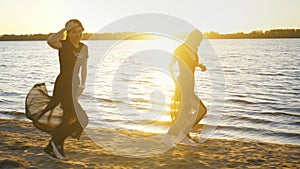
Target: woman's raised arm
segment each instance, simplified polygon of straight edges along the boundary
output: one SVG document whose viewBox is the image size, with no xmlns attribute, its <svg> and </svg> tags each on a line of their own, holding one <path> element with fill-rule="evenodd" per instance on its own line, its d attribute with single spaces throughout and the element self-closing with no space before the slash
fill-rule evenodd
<svg viewBox="0 0 300 169">
<path fill-rule="evenodd" d="M 50 46 L 55 49 L 59 49 L 63 46 L 62 45 L 60 41 L 63 38 L 64 34 L 65 30 L 66 32 L 66 28 L 64 28 L 59 31 L 60 32 L 55 33 L 48 38 L 47 43 Z"/>
<path fill-rule="evenodd" d="M 60 41 L 63 37 L 64 36 L 64 32 L 72 29 L 75 27 L 80 26 L 77 23 L 71 22 L 67 24 L 65 28 L 62 29 L 56 33 L 55 33 L 49 37 L 47 41 L 48 45 L 55 49 L 59 49 L 63 46 L 62 45 Z"/>
</svg>

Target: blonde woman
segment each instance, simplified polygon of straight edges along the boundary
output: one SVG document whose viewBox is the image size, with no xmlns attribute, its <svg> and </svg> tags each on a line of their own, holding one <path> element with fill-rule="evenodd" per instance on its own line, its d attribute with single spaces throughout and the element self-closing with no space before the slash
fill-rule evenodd
<svg viewBox="0 0 300 169">
<path fill-rule="evenodd" d="M 186 143 L 195 144 L 190 138 L 188 132 L 193 126 L 197 125 L 199 121 L 203 118 L 207 111 L 205 106 L 199 98 L 195 95 L 194 88 L 194 75 L 196 67 L 200 67 L 202 71 L 206 71 L 206 67 L 202 64 L 199 64 L 199 59 L 197 54 L 199 46 L 203 38 L 202 33 L 198 30 L 193 30 L 189 35 L 184 43 L 175 49 L 173 57 L 169 66 L 169 71 L 172 76 L 177 82 L 175 93 L 172 99 L 171 109 L 171 113 L 173 124 L 170 128 L 167 134 L 163 139 L 163 142 L 170 146 L 175 146 L 174 143 L 183 139 Z M 178 62 L 179 70 L 179 75 L 176 79 L 173 68 L 176 62 Z M 187 133 L 186 135 L 182 133 Z"/>
</svg>

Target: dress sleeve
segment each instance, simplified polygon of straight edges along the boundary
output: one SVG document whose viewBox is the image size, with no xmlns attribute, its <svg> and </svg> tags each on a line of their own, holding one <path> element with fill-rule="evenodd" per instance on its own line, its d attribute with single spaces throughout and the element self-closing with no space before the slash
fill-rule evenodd
<svg viewBox="0 0 300 169">
<path fill-rule="evenodd" d="M 81 42 L 80 43 L 82 46 L 80 53 L 80 58 L 83 59 L 87 59 L 89 57 L 88 52 L 88 46 L 85 44 Z"/>
<path fill-rule="evenodd" d="M 88 46 L 86 45 L 84 45 L 84 58 L 86 58 L 86 60 L 89 56 L 88 50 Z"/>
</svg>

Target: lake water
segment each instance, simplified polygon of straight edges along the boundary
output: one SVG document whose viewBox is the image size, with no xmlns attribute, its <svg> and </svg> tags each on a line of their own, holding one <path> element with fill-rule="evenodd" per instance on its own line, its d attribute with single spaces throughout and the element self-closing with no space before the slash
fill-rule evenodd
<svg viewBox="0 0 300 169">
<path fill-rule="evenodd" d="M 204 40 L 199 50 L 200 59 L 207 67 L 207 72 L 201 72 L 197 67 L 195 75 L 195 92 L 208 108 L 208 115 L 218 117 L 216 121 L 204 120 L 199 123 L 218 127 L 211 137 L 241 140 L 253 140 L 257 141 L 300 145 L 300 87 L 300 39 L 242 39 L 238 40 Z M 154 132 L 165 132 L 169 126 L 165 123 L 170 121 L 169 109 L 170 100 L 174 86 L 171 79 L 166 71 L 172 52 L 179 43 L 171 40 L 154 40 L 148 41 L 137 40 L 124 42 L 110 41 L 85 41 L 89 48 L 88 76 L 86 89 L 80 99 L 81 104 L 87 112 L 90 119 L 90 125 L 94 126 L 135 129 Z M 59 72 L 58 52 L 50 48 L 45 41 L 0 41 L 1 56 L 0 91 L 0 118 L 18 118 L 23 119 L 25 97 L 34 84 L 45 82 L 51 96 L 55 79 Z M 224 87 L 223 93 L 214 87 L 214 83 L 218 83 Z M 224 94 L 224 98 L 216 99 L 214 97 Z M 154 123 L 155 120 L 162 123 Z M 225 75 L 219 77 L 215 75 Z M 219 106 L 219 110 L 214 108 Z"/>
</svg>

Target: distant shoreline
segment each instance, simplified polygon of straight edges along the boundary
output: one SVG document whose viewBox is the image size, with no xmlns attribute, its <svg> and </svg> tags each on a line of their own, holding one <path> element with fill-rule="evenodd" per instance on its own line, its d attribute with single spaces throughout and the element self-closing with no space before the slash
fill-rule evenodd
<svg viewBox="0 0 300 169">
<path fill-rule="evenodd" d="M 281 38 L 282 37 L 278 38 L 205 38 L 203 39 L 216 40 L 234 40 L 249 39 L 300 39 L 300 37 L 285 37 Z M 8 41 L 6 42 L 21 41 L 46 41 L 47 39 L 38 40 L 34 39 L 18 40 L 19 39 L 9 40 L 1 40 L 0 38 L 0 43 L 1 41 L 3 42 Z M 122 40 L 120 39 L 82 39 L 85 40 L 90 40 L 94 41 L 101 40 Z M 125 39 L 128 40 L 155 40 L 153 39 Z"/>
<path fill-rule="evenodd" d="M 211 32 L 204 32 L 205 39 L 271 39 L 294 38 L 300 38 L 300 29 L 273 29 L 271 30 L 265 30 L 267 31 L 258 30 L 247 33 L 240 32 L 228 34 L 221 34 L 217 32 L 209 31 Z M 115 33 L 84 33 L 82 39 L 85 40 L 141 40 L 154 40 L 158 38 L 148 33 L 138 32 L 117 32 Z M 40 41 L 47 40 L 53 33 L 47 34 L 36 34 L 18 35 L 10 34 L 0 35 L 0 41 Z M 175 36 L 180 39 L 184 39 L 187 33 L 183 33 L 183 34 Z"/>
</svg>

